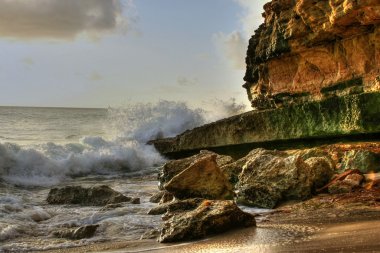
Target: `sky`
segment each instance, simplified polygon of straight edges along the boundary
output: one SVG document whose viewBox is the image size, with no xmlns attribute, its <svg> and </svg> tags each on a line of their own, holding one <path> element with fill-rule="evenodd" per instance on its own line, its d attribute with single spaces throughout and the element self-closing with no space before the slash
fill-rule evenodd
<svg viewBox="0 0 380 253">
<path fill-rule="evenodd" d="M 249 38 L 262 21 L 262 6 L 267 0 L 66 0 L 0 0 L 0 105 L 15 106 L 84 107 L 97 107 L 120 106 L 125 104 L 155 102 L 159 100 L 184 101 L 192 105 L 199 106 L 206 101 L 236 99 L 236 101 L 248 104 L 246 93 L 242 87 L 245 68 L 244 60 Z"/>
</svg>

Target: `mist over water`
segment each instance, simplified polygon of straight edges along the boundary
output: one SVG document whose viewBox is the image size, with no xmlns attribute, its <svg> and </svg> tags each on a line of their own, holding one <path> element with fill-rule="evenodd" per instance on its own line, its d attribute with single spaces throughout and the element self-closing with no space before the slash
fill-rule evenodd
<svg viewBox="0 0 380 253">
<path fill-rule="evenodd" d="M 207 109 L 197 109 L 191 108 L 184 102 L 161 101 L 153 104 L 136 104 L 118 108 L 100 109 L 41 108 L 0 107 L 0 178 L 6 182 L 17 185 L 30 186 L 50 186 L 78 176 L 95 175 L 110 175 L 120 173 L 143 173 L 163 163 L 165 159 L 158 154 L 153 147 L 146 144 L 149 140 L 166 137 L 171 137 L 200 125 L 242 112 L 244 107 L 238 104 L 235 100 L 223 101 L 214 100 L 208 104 Z"/>
</svg>

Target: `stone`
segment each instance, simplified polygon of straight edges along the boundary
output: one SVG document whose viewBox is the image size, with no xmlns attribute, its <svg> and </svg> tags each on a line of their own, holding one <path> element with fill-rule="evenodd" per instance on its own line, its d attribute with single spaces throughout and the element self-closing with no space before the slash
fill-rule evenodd
<svg viewBox="0 0 380 253">
<path fill-rule="evenodd" d="M 279 202 L 287 200 L 301 200 L 309 198 L 316 190 L 318 186 L 325 185 L 330 179 L 334 172 L 333 163 L 328 156 L 324 157 L 313 157 L 305 156 L 306 160 L 302 159 L 302 153 L 293 154 L 282 151 L 274 151 L 262 149 L 255 149 L 248 154 L 245 158 L 246 162 L 240 175 L 238 184 L 235 186 L 237 190 L 237 202 L 243 204 L 265 208 L 274 208 Z"/>
<path fill-rule="evenodd" d="M 343 180 L 337 180 L 328 187 L 328 189 L 329 193 L 334 194 L 347 193 L 352 192 L 356 189 L 360 188 L 360 186 L 363 180 L 364 180 L 364 176 L 360 174 L 356 173 L 352 173 L 343 178 Z"/>
<path fill-rule="evenodd" d="M 149 198 L 149 202 L 154 203 L 159 203 L 165 192 L 166 191 L 160 191 L 156 193 Z"/>
<path fill-rule="evenodd" d="M 169 202 L 173 200 L 174 198 L 173 194 L 167 191 L 164 191 L 164 193 L 162 197 L 159 202 L 159 204 L 161 204 Z"/>
<path fill-rule="evenodd" d="M 149 230 L 148 230 L 141 235 L 140 240 L 151 239 L 157 239 L 160 235 L 160 231 L 157 229 L 151 229 Z"/>
<path fill-rule="evenodd" d="M 233 201 L 223 200 L 204 200 L 196 209 L 189 211 L 174 214 L 172 217 L 166 220 L 161 231 L 159 242 L 163 243 L 185 241 L 203 238 L 209 235 L 225 232 L 232 229 L 254 226 L 256 225 L 255 219 L 253 215 L 241 211 Z"/>
<path fill-rule="evenodd" d="M 372 172 L 380 172 L 380 155 L 370 151 L 366 150 L 351 150 L 344 153 L 342 161 L 342 171 L 350 169 L 353 170 L 358 169 L 361 173 L 366 174 Z"/>
<path fill-rule="evenodd" d="M 201 150 L 198 155 L 193 155 L 193 156 L 182 159 L 174 160 L 172 160 L 163 165 L 160 170 L 158 178 L 159 180 L 159 187 L 162 191 L 164 189 L 163 186 L 173 178 L 173 177 L 181 172 L 190 166 L 193 162 L 198 160 L 202 158 L 203 157 L 211 155 L 216 155 L 216 161 L 219 167 L 234 161 L 232 157 L 228 156 L 219 155 L 213 152 L 212 152 L 205 150 Z"/>
<path fill-rule="evenodd" d="M 156 146 L 159 152 L 168 157 L 186 155 L 189 150 L 211 149 L 216 152 L 221 152 L 229 154 L 236 154 L 241 157 L 246 155 L 251 150 L 258 147 L 282 148 L 293 148 L 317 145 L 328 143 L 350 140 L 360 134 L 375 134 L 380 132 L 380 106 L 380 92 L 367 92 L 366 93 L 332 97 L 317 101 L 311 101 L 300 104 L 294 104 L 284 107 L 259 111 L 251 111 L 202 126 L 181 134 L 173 138 L 160 140 L 161 143 L 166 141 L 168 145 Z M 150 142 L 155 145 L 154 141 Z"/>
<path fill-rule="evenodd" d="M 204 199 L 198 198 L 194 198 L 192 199 L 180 200 L 176 200 L 172 202 L 162 204 L 149 210 L 148 213 L 150 215 L 157 215 L 164 214 L 168 212 L 181 212 L 183 211 L 195 209 Z"/>
<path fill-rule="evenodd" d="M 53 232 L 53 235 L 56 237 L 61 238 L 65 238 L 75 240 L 77 240 L 85 238 L 89 238 L 93 237 L 99 225 L 85 225 L 87 226 L 83 226 L 76 228 L 71 228 L 58 230 Z"/>
<path fill-rule="evenodd" d="M 133 197 L 130 201 L 131 204 L 140 204 L 141 202 L 140 203 L 140 198 L 136 197 L 134 199 Z"/>
<path fill-rule="evenodd" d="M 164 185 L 165 190 L 166 190 L 172 194 L 177 198 L 181 199 L 194 198 L 219 199 L 232 199 L 234 194 L 233 189 L 231 185 L 219 167 L 216 161 L 217 155 L 213 154 L 209 154 L 194 161 L 191 165 L 181 172 L 173 177 L 169 182 Z"/>
<path fill-rule="evenodd" d="M 124 195 L 116 191 L 105 185 L 98 186 L 94 186 L 89 188 L 84 188 L 80 186 L 68 186 L 61 188 L 54 188 L 50 190 L 46 201 L 50 204 L 77 204 L 85 206 L 104 206 L 108 204 L 112 204 L 131 201 L 131 198 Z"/>
<path fill-rule="evenodd" d="M 302 103 L 327 97 L 361 93 L 367 90 L 379 90 L 378 80 L 380 65 L 378 59 L 380 55 L 380 1 L 356 1 L 350 0 L 332 1 L 319 1 L 301 0 L 295 1 L 285 0 L 273 0 L 264 5 L 264 22 L 256 31 L 249 41 L 246 60 L 247 67 L 244 79 L 249 100 L 254 108 L 260 110 L 290 105 L 294 103 Z"/>
</svg>

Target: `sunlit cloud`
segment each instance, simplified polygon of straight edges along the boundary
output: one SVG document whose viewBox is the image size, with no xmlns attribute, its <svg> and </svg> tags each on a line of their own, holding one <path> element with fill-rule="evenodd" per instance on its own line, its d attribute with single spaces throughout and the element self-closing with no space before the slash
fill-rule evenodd
<svg viewBox="0 0 380 253">
<path fill-rule="evenodd" d="M 240 27 L 236 30 L 228 34 L 224 33 L 219 33 L 213 36 L 216 38 L 216 42 L 221 49 L 224 55 L 231 63 L 234 68 L 239 69 L 245 69 L 245 61 L 244 61 L 248 45 L 248 41 L 250 37 L 254 34 L 254 30 L 258 28 L 258 26 L 264 21 L 261 14 L 263 11 L 263 5 L 269 0 L 259 0 L 255 1 L 249 0 L 235 0 L 241 7 L 242 11 L 240 14 Z"/>
<path fill-rule="evenodd" d="M 244 69 L 245 67 L 245 57 L 248 43 L 246 39 L 244 38 L 243 37 L 241 33 L 237 31 L 235 31 L 229 34 L 219 33 L 215 35 L 216 40 L 220 47 L 223 53 L 230 61 L 233 67 L 237 69 Z"/>
<path fill-rule="evenodd" d="M 128 21 L 122 17 L 122 12 L 123 6 L 128 6 L 117 0 L 22 0 L 0 0 L 0 37 L 25 40 L 42 39 L 58 39 L 71 40 L 81 34 L 85 34 L 94 37 L 120 29 L 128 29 Z"/>
</svg>

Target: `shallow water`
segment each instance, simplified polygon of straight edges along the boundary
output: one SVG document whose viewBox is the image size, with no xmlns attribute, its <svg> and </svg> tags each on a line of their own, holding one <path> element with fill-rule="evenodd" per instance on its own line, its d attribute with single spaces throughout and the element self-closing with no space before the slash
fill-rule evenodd
<svg viewBox="0 0 380 253">
<path fill-rule="evenodd" d="M 158 228 L 160 221 L 160 217 L 147 215 L 147 211 L 155 205 L 148 201 L 150 196 L 157 191 L 157 184 L 153 176 L 137 177 L 125 177 L 119 175 L 107 178 L 101 177 L 93 177 L 79 178 L 72 182 L 60 185 L 58 186 L 71 185 L 92 186 L 100 184 L 105 184 L 127 196 L 136 197 L 140 197 L 141 204 L 135 204 L 126 203 L 121 207 L 103 211 L 101 207 L 83 207 L 76 205 L 48 205 L 45 200 L 49 190 L 48 188 L 26 189 L 22 189 L 18 187 L 4 186 L 0 189 L 5 193 L 0 193 L 0 227 L 1 231 L 0 238 L 3 241 L 0 247 L 0 251 L 14 251 L 14 252 L 46 249 L 63 248 L 81 245 L 85 245 L 90 243 L 121 239 L 126 240 L 134 240 L 139 239 L 141 235 L 149 229 Z M 81 226 L 91 224 L 99 224 L 95 237 L 76 241 L 55 238 L 51 236 L 52 232 L 60 228 Z"/>
</svg>

